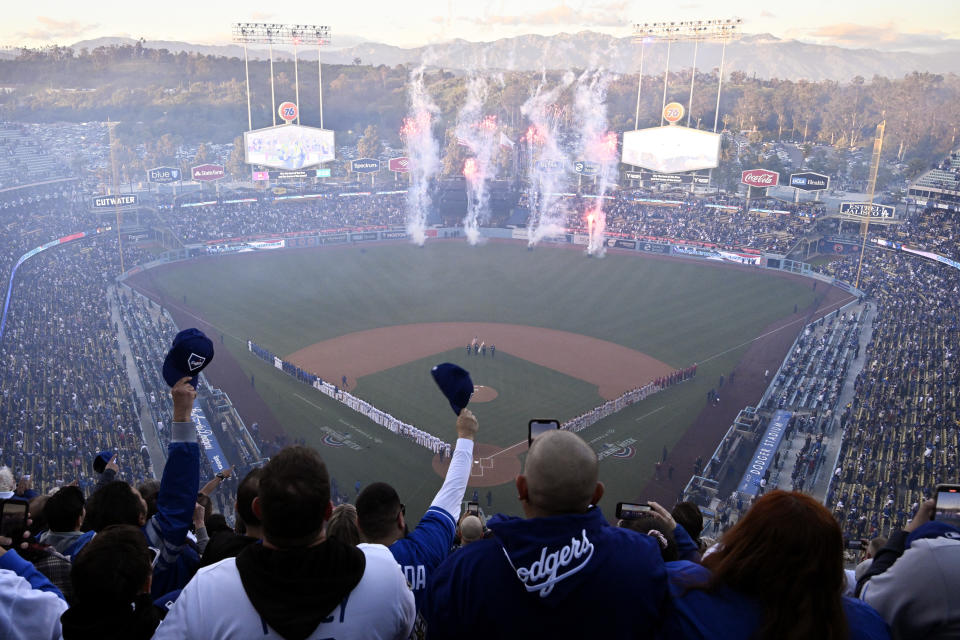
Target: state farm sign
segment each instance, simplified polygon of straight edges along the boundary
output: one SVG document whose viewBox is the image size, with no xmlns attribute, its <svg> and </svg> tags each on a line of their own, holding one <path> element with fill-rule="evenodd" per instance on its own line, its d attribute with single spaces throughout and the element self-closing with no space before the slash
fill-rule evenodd
<svg viewBox="0 0 960 640">
<path fill-rule="evenodd" d="M 194 181 L 211 181 L 221 179 L 225 177 L 225 169 L 223 165 L 207 164 L 191 167 L 191 176 Z"/>
<path fill-rule="evenodd" d="M 761 188 L 774 186 L 778 185 L 779 173 L 762 169 L 755 169 L 742 172 L 741 183 L 753 187 L 757 187 Z"/>
</svg>

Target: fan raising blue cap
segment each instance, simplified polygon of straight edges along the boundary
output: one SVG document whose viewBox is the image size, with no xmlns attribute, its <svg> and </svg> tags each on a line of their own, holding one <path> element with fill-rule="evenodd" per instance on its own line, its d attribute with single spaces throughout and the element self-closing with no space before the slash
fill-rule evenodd
<svg viewBox="0 0 960 640">
<path fill-rule="evenodd" d="M 162 372 L 164 379 L 171 388 L 182 378 L 186 376 L 192 376 L 190 382 L 195 388 L 197 383 L 197 375 L 212 361 L 214 354 L 213 343 L 203 332 L 195 328 L 190 328 L 179 332 L 174 339 L 171 347 L 164 361 Z"/>
</svg>

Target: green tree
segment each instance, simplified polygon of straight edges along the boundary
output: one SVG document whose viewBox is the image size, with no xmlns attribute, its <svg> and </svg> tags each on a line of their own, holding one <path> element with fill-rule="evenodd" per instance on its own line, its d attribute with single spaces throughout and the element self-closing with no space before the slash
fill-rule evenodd
<svg viewBox="0 0 960 640">
<path fill-rule="evenodd" d="M 381 142 L 379 136 L 377 125 L 372 124 L 367 126 L 357 145 L 359 156 L 363 158 L 378 158 L 381 148 Z"/>
</svg>

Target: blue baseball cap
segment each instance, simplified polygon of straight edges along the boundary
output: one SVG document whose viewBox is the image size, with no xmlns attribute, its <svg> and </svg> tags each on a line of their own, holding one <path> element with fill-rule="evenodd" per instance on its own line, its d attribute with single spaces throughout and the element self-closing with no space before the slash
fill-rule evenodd
<svg viewBox="0 0 960 640">
<path fill-rule="evenodd" d="M 182 377 L 191 376 L 190 383 L 196 388 L 197 376 L 212 361 L 214 354 L 213 342 L 201 331 L 195 327 L 178 332 L 163 363 L 162 374 L 168 385 L 172 388 Z"/>
<path fill-rule="evenodd" d="M 103 473 L 106 466 L 113 457 L 114 453 L 108 450 L 99 452 L 94 461 L 93 466 L 95 472 L 99 473 Z"/>
<path fill-rule="evenodd" d="M 474 386 L 468 372 L 462 368 L 452 363 L 443 363 L 433 367 L 431 373 L 436 383 L 447 399 L 455 414 L 459 416 L 461 412 L 467 405 L 474 390 Z"/>
</svg>

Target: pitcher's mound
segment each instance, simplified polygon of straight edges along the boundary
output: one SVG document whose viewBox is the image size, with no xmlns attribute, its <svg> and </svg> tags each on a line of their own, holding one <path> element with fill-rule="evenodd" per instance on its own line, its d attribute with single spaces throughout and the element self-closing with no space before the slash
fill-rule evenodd
<svg viewBox="0 0 960 640">
<path fill-rule="evenodd" d="M 474 391 L 470 398 L 471 402 L 488 402 L 493 400 L 498 397 L 498 392 L 491 387 L 479 385 L 474 385 Z"/>
</svg>

